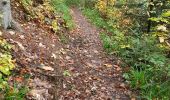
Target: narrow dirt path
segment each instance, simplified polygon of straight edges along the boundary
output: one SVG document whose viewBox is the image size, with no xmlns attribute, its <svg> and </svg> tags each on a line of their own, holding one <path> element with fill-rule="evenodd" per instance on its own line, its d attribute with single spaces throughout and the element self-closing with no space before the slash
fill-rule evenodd
<svg viewBox="0 0 170 100">
<path fill-rule="evenodd" d="M 114 99 L 123 100 L 128 100 L 129 98 L 127 94 L 128 94 L 128 92 L 121 76 L 121 68 L 115 64 L 117 63 L 113 59 L 109 59 L 105 54 L 102 48 L 102 45 L 99 36 L 99 30 L 98 30 L 92 25 L 88 22 L 86 18 L 82 15 L 81 11 L 76 8 L 72 8 L 71 11 L 73 19 L 76 25 L 76 29 L 71 33 L 74 35 L 71 40 L 71 41 L 67 47 L 67 52 L 63 61 L 63 69 L 69 73 L 69 75 L 65 75 L 63 82 L 63 87 L 60 91 L 59 99 L 62 100 L 116 100 Z"/>
</svg>

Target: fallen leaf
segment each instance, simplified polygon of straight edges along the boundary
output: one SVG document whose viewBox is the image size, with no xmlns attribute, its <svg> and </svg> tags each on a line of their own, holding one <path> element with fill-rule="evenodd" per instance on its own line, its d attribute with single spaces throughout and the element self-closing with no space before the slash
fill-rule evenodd
<svg viewBox="0 0 170 100">
<path fill-rule="evenodd" d="M 43 64 L 42 64 L 38 67 L 40 68 L 47 71 L 54 71 L 54 68 L 50 67 L 51 66 L 46 66 Z"/>
<path fill-rule="evenodd" d="M 126 86 L 123 82 L 122 84 L 121 82 L 120 87 L 126 89 Z"/>
<path fill-rule="evenodd" d="M 27 73 L 30 72 L 28 69 L 21 69 L 20 74 L 22 75 Z"/>
<path fill-rule="evenodd" d="M 63 73 L 64 76 L 71 76 L 70 72 L 67 70 L 66 69 Z"/>
<path fill-rule="evenodd" d="M 103 65 L 109 68 L 114 67 L 110 64 L 105 64 Z"/>
<path fill-rule="evenodd" d="M 1 32 L 3 31 L 0 31 L 0 35 L 1 37 L 3 33 Z"/>
<path fill-rule="evenodd" d="M 52 56 L 51 57 L 55 59 L 57 58 L 56 54 L 52 53 Z"/>
<path fill-rule="evenodd" d="M 118 65 L 114 65 L 115 69 L 116 68 L 120 67 Z"/>
<path fill-rule="evenodd" d="M 52 67 L 44 66 L 42 69 L 49 71 L 54 71 L 54 69 Z"/>
<path fill-rule="evenodd" d="M 74 60 L 68 60 L 68 64 L 66 65 L 70 65 L 74 64 Z"/>
<path fill-rule="evenodd" d="M 163 37 L 159 37 L 159 39 L 160 43 L 161 43 L 165 42 L 165 38 Z"/>
<path fill-rule="evenodd" d="M 19 38 L 21 39 L 25 39 L 24 35 L 20 35 Z"/>
<path fill-rule="evenodd" d="M 60 50 L 61 55 L 62 54 L 66 54 L 66 52 L 62 47 Z"/>
<path fill-rule="evenodd" d="M 114 67 L 117 71 L 121 71 L 121 67 L 117 65 L 114 65 Z"/>
<path fill-rule="evenodd" d="M 25 51 L 25 47 L 19 42 L 16 42 L 20 48 L 21 50 Z"/>
<path fill-rule="evenodd" d="M 68 60 L 72 58 L 70 56 L 66 56 L 67 61 Z"/>
<path fill-rule="evenodd" d="M 131 98 L 131 100 L 137 100 L 135 98 Z"/>
<path fill-rule="evenodd" d="M 16 33 L 13 31 L 9 31 L 10 34 L 13 35 Z"/>
<path fill-rule="evenodd" d="M 23 82 L 23 78 L 21 77 L 16 77 L 15 80 L 17 82 Z"/>
<path fill-rule="evenodd" d="M 39 42 L 39 47 L 46 48 L 46 46 L 44 44 L 40 43 Z"/>
</svg>

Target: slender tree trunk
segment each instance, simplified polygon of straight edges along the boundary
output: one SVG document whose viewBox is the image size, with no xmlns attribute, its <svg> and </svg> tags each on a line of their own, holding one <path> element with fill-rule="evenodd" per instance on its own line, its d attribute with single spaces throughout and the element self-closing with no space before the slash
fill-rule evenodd
<svg viewBox="0 0 170 100">
<path fill-rule="evenodd" d="M 149 5 L 149 18 L 152 18 L 153 17 L 152 14 L 153 9 L 154 5 L 153 4 L 153 0 L 150 0 Z M 148 34 L 151 30 L 152 25 L 152 21 L 150 20 L 148 20 L 148 25 L 147 30 Z"/>
</svg>

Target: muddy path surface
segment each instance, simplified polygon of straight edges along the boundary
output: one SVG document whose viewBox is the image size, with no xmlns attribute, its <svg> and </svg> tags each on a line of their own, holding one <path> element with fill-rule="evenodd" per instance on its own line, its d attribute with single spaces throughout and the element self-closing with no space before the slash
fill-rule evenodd
<svg viewBox="0 0 170 100">
<path fill-rule="evenodd" d="M 91 25 L 88 21 L 82 14 L 80 10 L 76 8 L 71 8 L 71 13 L 76 26 L 74 30 L 69 33 L 69 42 L 66 44 L 61 43 L 57 35 L 47 32 L 41 28 L 37 27 L 35 23 L 24 23 L 22 26 L 26 33 L 18 33 L 10 30 L 2 36 L 7 39 L 10 43 L 14 45 L 13 51 L 13 55 L 17 63 L 20 68 L 26 68 L 29 72 L 31 76 L 27 85 L 30 87 L 30 91 L 27 96 L 27 99 L 34 100 L 129 100 L 129 92 L 127 88 L 121 73 L 122 73 L 118 60 L 111 57 L 107 57 L 103 49 L 99 36 L 100 31 L 95 26 Z"/>
</svg>

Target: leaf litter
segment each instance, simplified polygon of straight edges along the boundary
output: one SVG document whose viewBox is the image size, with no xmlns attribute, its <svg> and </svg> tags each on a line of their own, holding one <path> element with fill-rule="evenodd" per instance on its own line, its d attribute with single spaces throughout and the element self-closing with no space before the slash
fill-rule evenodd
<svg viewBox="0 0 170 100">
<path fill-rule="evenodd" d="M 29 80 L 28 84 L 30 91 L 27 95 L 27 99 L 30 100 L 34 99 L 37 100 L 129 100 L 130 90 L 129 92 L 128 87 L 124 82 L 122 75 L 122 70 L 116 60 L 114 61 L 106 55 L 104 51 L 100 40 L 99 35 L 100 30 L 91 25 L 77 8 L 71 8 L 72 16 L 74 21 L 77 26 L 74 30 L 70 32 L 70 41 L 65 45 L 60 42 L 57 35 L 43 28 L 38 26 L 33 22 L 20 22 L 25 24 L 21 25 L 28 32 L 24 34 L 18 33 L 14 34 L 9 32 L 5 32 L 7 33 L 2 36 L 7 39 L 10 43 L 15 45 L 13 52 L 13 56 L 20 67 L 20 69 L 26 68 L 31 76 Z M 24 79 L 18 77 L 16 80 L 20 82 Z M 65 33 L 67 34 L 67 30 Z"/>
</svg>

